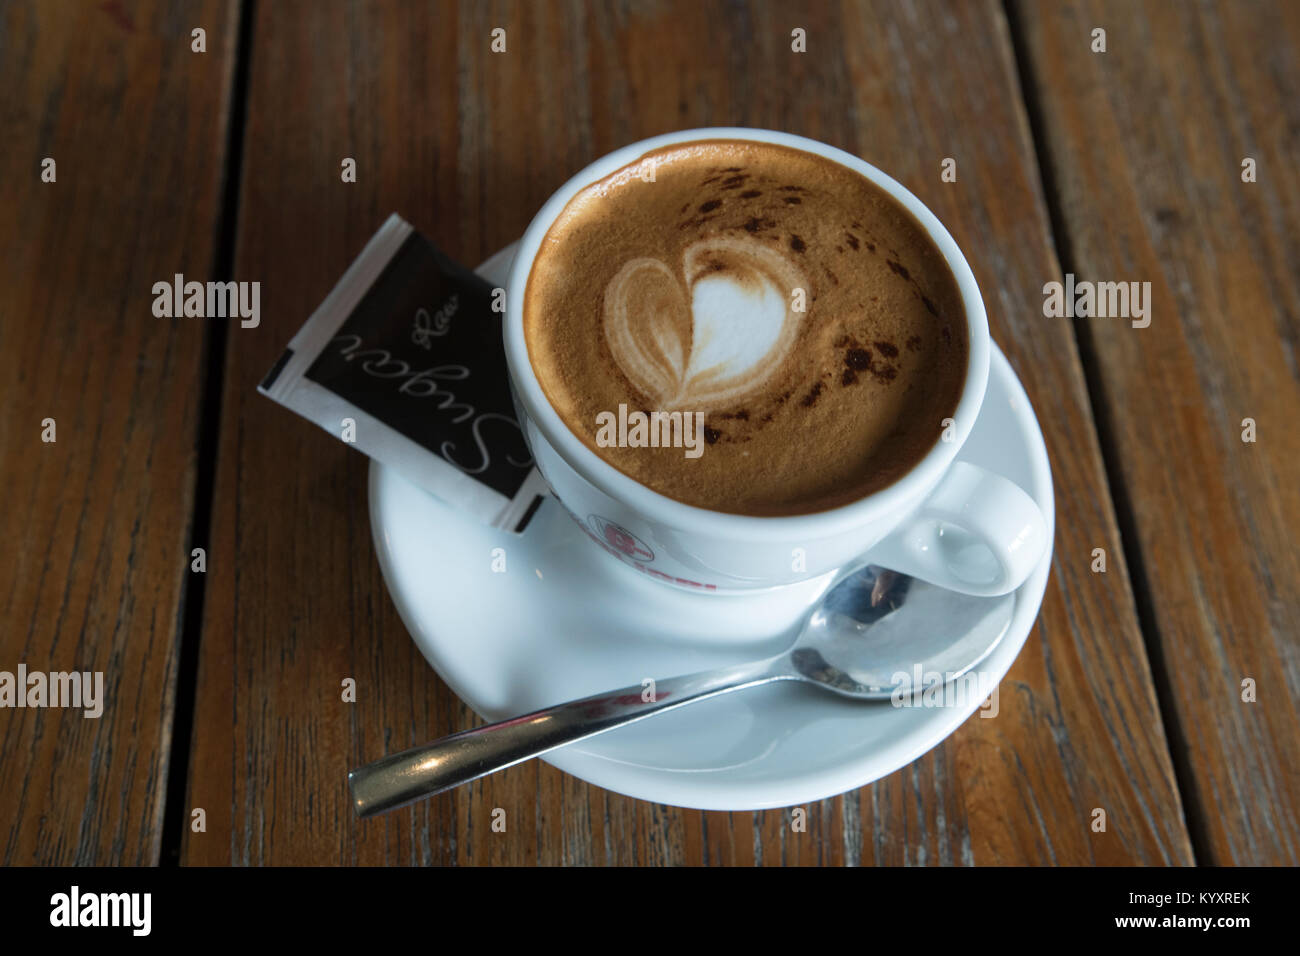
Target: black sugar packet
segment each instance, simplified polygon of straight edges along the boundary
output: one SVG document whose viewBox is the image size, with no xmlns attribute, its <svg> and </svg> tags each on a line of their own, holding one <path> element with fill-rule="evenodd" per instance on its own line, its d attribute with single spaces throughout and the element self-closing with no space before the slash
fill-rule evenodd
<svg viewBox="0 0 1300 956">
<path fill-rule="evenodd" d="M 295 336 L 260 385 L 258 390 L 451 504 L 496 527 L 521 533 L 548 491 L 523 440 L 510 395 L 500 312 L 494 311 L 495 291 L 485 280 L 450 259 L 395 213 L 390 217 Z"/>
</svg>

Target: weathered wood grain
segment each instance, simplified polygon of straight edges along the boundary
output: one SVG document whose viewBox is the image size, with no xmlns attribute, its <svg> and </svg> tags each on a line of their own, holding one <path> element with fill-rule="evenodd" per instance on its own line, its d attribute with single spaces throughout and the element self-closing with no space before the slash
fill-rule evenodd
<svg viewBox="0 0 1300 956">
<path fill-rule="evenodd" d="M 0 15 L 0 442 L 0 671 L 103 671 L 105 704 L 98 720 L 69 709 L 0 709 L 0 864 L 149 864 L 158 862 L 171 731 L 181 600 L 187 576 L 205 320 L 161 319 L 152 315 L 152 285 L 180 273 L 205 281 L 212 265 L 235 25 L 234 4 L 213 0 L 201 4 L 52 2 L 5 3 Z M 191 28 L 207 29 L 207 53 L 191 53 Z M 56 181 L 41 182 L 42 161 L 53 158 Z M 55 419 L 55 442 L 42 442 L 43 419 Z"/>
<path fill-rule="evenodd" d="M 207 809 L 208 832 L 186 834 L 186 863 L 635 863 L 639 864 L 1186 863 L 1191 857 L 1070 324 L 1041 319 L 1041 285 L 1059 274 L 1005 20 L 997 3 L 681 4 L 373 5 L 285 3 L 257 5 L 236 274 L 264 281 L 262 328 L 231 333 L 188 803 Z M 477 721 L 422 662 L 390 604 L 369 542 L 365 461 L 326 435 L 255 394 L 255 384 L 389 210 L 398 210 L 456 258 L 473 263 L 516 238 L 545 198 L 584 163 L 626 142 L 674 128 L 729 124 L 780 127 L 860 153 L 898 177 L 935 210 L 967 251 L 988 303 L 994 333 L 1023 379 L 1043 423 L 1057 481 L 1058 529 L 1053 576 L 1039 625 L 1002 688 L 1000 717 L 973 721 L 917 763 L 868 788 L 809 807 L 807 832 L 792 833 L 788 812 L 713 814 L 656 806 L 597 790 L 536 761 L 375 821 L 352 819 L 343 774 L 361 760 L 473 725 Z M 1112 552 L 1107 575 L 1089 572 L 1092 548 Z M 490 53 L 490 30 L 507 28 L 508 53 Z M 358 183 L 340 183 L 340 160 L 357 158 Z M 791 29 L 807 30 L 808 54 L 790 52 Z M 357 678 L 358 703 L 339 701 L 343 678 Z M 492 834 L 490 812 L 507 809 L 509 833 Z M 944 157 L 958 159 L 958 182 L 939 180 Z M 1093 808 L 1107 810 L 1107 831 L 1092 832 Z"/>
<path fill-rule="evenodd" d="M 1078 330 L 1099 382 L 1104 437 L 1142 568 L 1157 669 L 1174 715 L 1170 732 L 1202 864 L 1295 864 L 1300 861 L 1300 679 L 1297 632 L 1300 615 L 1300 568 L 1294 536 L 1300 525 L 1297 329 L 1300 313 L 1300 175 L 1300 8 L 1292 3 L 1088 3 L 1017 5 L 1051 173 L 1059 194 L 1067 264 L 1081 280 L 1150 282 L 1151 325 L 1138 329 L 1121 319 L 1081 319 Z M 1091 30 L 1106 28 L 1107 52 L 1091 53 Z M 1242 182 L 1245 158 L 1257 163 L 1256 182 Z M 1256 422 L 1257 441 L 1243 442 L 1243 419 Z M 1256 702 L 1243 702 L 1243 680 L 1254 681 Z"/>
</svg>

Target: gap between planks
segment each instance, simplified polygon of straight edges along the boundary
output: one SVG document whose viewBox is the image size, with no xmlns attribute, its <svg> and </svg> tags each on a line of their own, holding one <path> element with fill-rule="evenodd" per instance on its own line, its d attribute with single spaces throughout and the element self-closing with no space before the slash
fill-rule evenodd
<svg viewBox="0 0 1300 956">
<path fill-rule="evenodd" d="M 1188 833 L 1194 864 L 1210 858 L 1211 843 L 1204 810 L 1198 797 L 1189 758 L 1189 746 L 1173 705 L 1174 695 L 1156 617 L 1146 564 L 1131 498 L 1117 463 L 1119 444 L 1103 396 L 1105 390 L 1092 331 L 1085 318 L 1075 317 L 1072 321 L 1090 412 L 1095 426 L 1103 467 L 1120 537 L 1120 546 L 1128 569 L 1138 623 L 1150 670 L 1166 743 L 1183 809 L 1183 824 Z M 1063 209 L 1055 175 L 1054 162 L 1029 57 L 1024 27 L 1016 9 L 1016 0 L 1003 0 L 1003 10 L 1008 27 L 1020 93 L 1030 130 L 1031 142 L 1060 273 L 1077 273 L 1068 220 Z"/>
</svg>

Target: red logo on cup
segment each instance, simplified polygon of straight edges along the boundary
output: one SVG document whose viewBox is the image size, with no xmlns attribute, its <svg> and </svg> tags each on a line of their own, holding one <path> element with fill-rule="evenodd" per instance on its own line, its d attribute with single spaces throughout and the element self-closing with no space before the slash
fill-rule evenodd
<svg viewBox="0 0 1300 956">
<path fill-rule="evenodd" d="M 629 557 L 645 561 L 652 561 L 655 555 L 640 539 L 619 525 L 595 514 L 589 516 L 588 520 L 600 539 L 614 549 Z"/>
</svg>

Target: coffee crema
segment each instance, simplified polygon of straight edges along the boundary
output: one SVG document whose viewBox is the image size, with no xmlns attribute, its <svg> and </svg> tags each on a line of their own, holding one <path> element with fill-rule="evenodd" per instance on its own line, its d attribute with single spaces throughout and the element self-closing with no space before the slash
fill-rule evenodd
<svg viewBox="0 0 1300 956">
<path fill-rule="evenodd" d="M 523 321 L 529 359 L 545 394 L 569 429 L 605 461 L 649 488 L 687 504 L 723 512 L 765 516 L 806 514 L 846 504 L 888 486 L 916 465 L 938 441 L 964 387 L 969 346 L 960 291 L 946 261 L 919 223 L 890 195 L 860 174 L 825 157 L 781 145 L 739 140 L 704 140 L 663 147 L 578 192 L 550 227 L 532 266 L 524 294 Z M 644 412 L 704 413 L 705 445 L 700 457 L 686 457 L 666 439 L 656 447 L 604 447 L 597 442 L 598 417 L 621 406 Z"/>
</svg>

